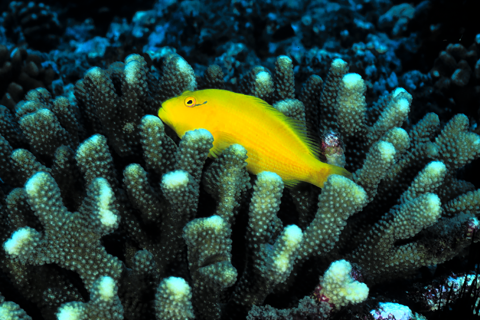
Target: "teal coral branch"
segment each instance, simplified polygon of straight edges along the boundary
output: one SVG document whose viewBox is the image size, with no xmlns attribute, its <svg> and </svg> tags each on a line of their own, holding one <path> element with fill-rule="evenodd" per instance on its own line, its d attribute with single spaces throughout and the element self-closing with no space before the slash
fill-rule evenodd
<svg viewBox="0 0 480 320">
<path fill-rule="evenodd" d="M 234 90 L 264 99 L 286 115 L 299 120 L 316 140 L 322 140 L 328 131 L 343 139 L 344 167 L 353 173 L 353 180 L 335 175 L 330 176 L 322 190 L 310 185 L 303 185 L 287 190 L 277 174 L 265 171 L 254 178 L 246 170 L 247 151 L 241 145 L 233 144 L 215 159 L 206 159 L 213 142 L 211 133 L 203 129 L 187 132 L 180 143 L 155 114 L 163 101 L 184 91 L 199 88 L 220 88 L 225 86 L 219 67 L 211 66 L 202 78 L 196 76 L 191 66 L 180 55 L 168 54 L 158 80 L 140 55 L 132 55 L 106 69 L 93 68 L 75 86 L 76 104 L 60 97 L 53 100 L 45 89 L 31 90 L 13 111 L 0 107 L 0 176 L 3 182 L 0 205 L 0 268 L 14 287 L 48 319 L 62 315 L 75 315 L 80 319 L 239 319 L 260 319 L 265 314 L 331 317 L 338 310 L 367 299 L 368 288 L 401 277 L 409 277 L 421 267 L 439 264 L 453 258 L 478 239 L 479 189 L 457 177 L 457 171 L 480 156 L 480 136 L 470 131 L 467 116 L 457 115 L 442 128 L 437 114 L 429 113 L 414 126 L 405 126 L 413 98 L 401 87 L 381 97 L 371 107 L 365 98 L 365 83 L 358 74 L 348 73 L 348 63 L 335 59 L 325 81 L 313 74 L 304 85 L 299 97 L 295 96 L 292 59 L 282 56 L 278 58 L 274 74 L 259 65 L 244 75 Z M 77 283 L 61 272 L 61 268 L 77 273 L 84 287 L 90 294 L 90 301 L 84 302 Z M 0 312 L 9 312 L 28 319 L 20 307 L 1 298 Z M 349 288 L 362 294 L 360 299 L 342 296 Z M 363 274 L 363 282 L 353 278 L 355 272 Z M 330 154 L 321 154 L 325 162 Z"/>
</svg>

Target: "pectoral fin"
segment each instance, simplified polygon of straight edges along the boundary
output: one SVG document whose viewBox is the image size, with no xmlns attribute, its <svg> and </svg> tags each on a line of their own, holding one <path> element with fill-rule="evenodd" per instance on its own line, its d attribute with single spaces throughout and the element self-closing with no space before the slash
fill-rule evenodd
<svg viewBox="0 0 480 320">
<path fill-rule="evenodd" d="M 222 154 L 222 152 L 230 146 L 237 143 L 235 137 L 225 132 L 216 132 L 214 135 L 214 139 L 213 146 L 210 150 L 209 153 L 209 157 L 214 158 L 216 158 Z"/>
</svg>

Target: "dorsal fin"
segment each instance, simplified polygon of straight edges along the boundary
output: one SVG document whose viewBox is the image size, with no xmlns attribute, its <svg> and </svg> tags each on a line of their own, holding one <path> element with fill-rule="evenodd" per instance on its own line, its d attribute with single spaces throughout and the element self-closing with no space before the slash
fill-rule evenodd
<svg viewBox="0 0 480 320">
<path fill-rule="evenodd" d="M 312 155 L 318 158 L 320 150 L 314 138 L 311 137 L 307 132 L 306 126 L 302 121 L 288 117 L 281 112 L 276 109 L 263 100 L 259 98 L 252 96 L 247 96 L 253 100 L 253 104 L 259 107 L 263 108 L 274 116 L 282 120 L 300 139 L 307 147 L 307 148 Z"/>
</svg>

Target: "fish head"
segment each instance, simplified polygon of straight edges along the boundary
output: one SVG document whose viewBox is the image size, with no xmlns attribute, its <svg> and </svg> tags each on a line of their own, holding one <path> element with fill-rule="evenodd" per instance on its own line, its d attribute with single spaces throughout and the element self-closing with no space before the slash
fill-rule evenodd
<svg viewBox="0 0 480 320">
<path fill-rule="evenodd" d="M 207 99 L 202 99 L 201 91 L 185 91 L 180 96 L 174 97 L 163 102 L 161 107 L 158 112 L 159 118 L 170 127 L 175 130 L 178 136 L 181 138 L 186 131 L 198 129 L 206 115 Z"/>
</svg>

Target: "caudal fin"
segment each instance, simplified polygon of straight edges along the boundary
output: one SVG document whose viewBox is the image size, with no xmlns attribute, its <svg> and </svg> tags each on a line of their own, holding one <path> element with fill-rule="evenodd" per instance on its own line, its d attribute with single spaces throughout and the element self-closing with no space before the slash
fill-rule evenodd
<svg viewBox="0 0 480 320">
<path fill-rule="evenodd" d="M 343 176 L 349 179 L 352 179 L 353 177 L 352 173 L 341 167 L 324 163 L 322 163 L 324 167 L 328 167 L 318 171 L 317 179 L 316 180 L 314 184 L 322 189 L 324 185 L 330 175 L 335 174 Z"/>
<path fill-rule="evenodd" d="M 353 177 L 352 173 L 343 168 L 338 166 L 333 166 L 332 164 L 332 168 L 330 174 L 335 174 L 343 176 L 349 179 L 352 179 Z"/>
</svg>

